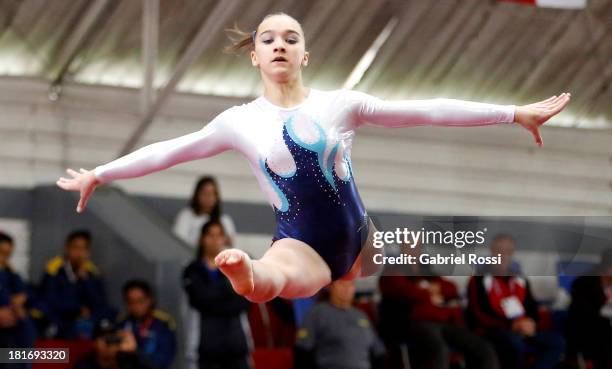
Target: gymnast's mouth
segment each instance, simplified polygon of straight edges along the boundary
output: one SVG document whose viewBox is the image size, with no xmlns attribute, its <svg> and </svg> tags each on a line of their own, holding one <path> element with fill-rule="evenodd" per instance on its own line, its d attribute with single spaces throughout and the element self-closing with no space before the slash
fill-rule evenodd
<svg viewBox="0 0 612 369">
<path fill-rule="evenodd" d="M 281 56 L 275 58 L 271 61 L 274 62 L 287 62 L 287 59 L 283 57 L 279 57 Z"/>
</svg>

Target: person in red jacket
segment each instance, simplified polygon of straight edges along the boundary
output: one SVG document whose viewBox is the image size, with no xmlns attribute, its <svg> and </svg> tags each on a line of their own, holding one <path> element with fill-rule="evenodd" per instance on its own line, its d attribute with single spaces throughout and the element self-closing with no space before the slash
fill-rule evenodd
<svg viewBox="0 0 612 369">
<path fill-rule="evenodd" d="M 538 306 L 532 294 L 528 280 L 517 273 L 516 268 L 512 268 L 512 260 L 514 252 L 514 240 L 512 236 L 505 234 L 500 234 L 495 237 L 491 246 L 492 255 L 502 254 L 502 262 L 483 271 L 484 275 L 471 277 L 468 286 L 468 319 L 476 332 L 485 336 L 494 344 L 501 362 L 503 369 L 522 368 L 527 352 L 534 353 L 535 362 L 532 368 L 539 369 L 552 369 L 558 364 L 565 350 L 565 340 L 560 336 L 552 332 L 539 331 L 537 327 L 538 315 Z"/>
<path fill-rule="evenodd" d="M 455 284 L 449 280 L 436 275 L 425 265 L 412 265 L 404 267 L 391 266 L 378 281 L 382 296 L 380 310 L 381 332 L 387 342 L 401 343 L 405 342 L 409 344 L 411 360 L 414 368 L 429 368 L 442 369 L 449 368 L 449 351 L 454 350 L 463 354 L 467 369 L 475 368 L 494 369 L 499 367 L 494 349 L 487 341 L 469 331 L 464 324 L 460 298 Z M 419 252 L 420 247 L 402 247 L 402 253 L 414 254 Z"/>
</svg>

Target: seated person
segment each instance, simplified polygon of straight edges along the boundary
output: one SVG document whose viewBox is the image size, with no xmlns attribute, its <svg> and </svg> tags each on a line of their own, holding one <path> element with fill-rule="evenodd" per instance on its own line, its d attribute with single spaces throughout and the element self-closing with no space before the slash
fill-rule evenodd
<svg viewBox="0 0 612 369">
<path fill-rule="evenodd" d="M 360 369 L 364 368 L 373 369 L 384 369 L 385 348 L 379 339 L 368 318 L 363 312 L 352 306 L 355 292 L 354 281 L 346 280 L 336 280 L 328 288 L 328 298 L 314 305 L 306 315 L 303 326 L 298 330 L 296 337 L 294 363 L 295 369 Z"/>
<path fill-rule="evenodd" d="M 587 275 L 577 278 L 573 283 L 571 289 L 572 302 L 569 308 L 567 326 L 570 351 L 582 353 L 586 359 L 592 361 L 595 369 L 607 369 L 612 368 L 612 250 L 608 250 L 602 255 L 601 264 Z"/>
<path fill-rule="evenodd" d="M 474 368 L 491 369 L 500 367 L 493 347 L 485 340 L 469 331 L 464 324 L 460 298 L 455 284 L 449 280 L 436 275 L 427 265 L 411 264 L 409 265 L 388 265 L 379 280 L 381 294 L 380 315 L 382 334 L 386 341 L 397 344 L 409 342 L 411 365 L 416 368 L 449 368 L 449 352 L 451 348 L 463 355 L 467 369 Z M 418 261 L 421 249 L 420 244 L 413 248 L 403 243 L 399 249 L 403 254 L 414 255 Z"/>
<path fill-rule="evenodd" d="M 19 275 L 10 266 L 9 261 L 13 251 L 14 245 L 12 237 L 6 233 L 0 232 L 0 347 L 32 347 L 35 336 L 35 329 L 27 311 L 26 303 L 28 299 L 26 291 L 26 287 Z"/>
<path fill-rule="evenodd" d="M 514 251 L 514 240 L 509 234 L 499 234 L 494 238 L 491 248 L 491 255 L 501 254 L 501 263 L 497 265 L 492 265 L 488 273 L 484 275 L 471 277 L 468 286 L 468 314 L 469 320 L 476 332 L 484 335 L 492 342 L 497 351 L 502 368 L 523 368 L 527 352 L 534 352 L 535 363 L 533 367 L 540 369 L 552 369 L 559 363 L 565 350 L 565 341 L 562 337 L 554 333 L 541 331 L 537 329 L 538 306 L 532 294 L 528 280 L 512 272 L 511 268 Z"/>
<path fill-rule="evenodd" d="M 98 321 L 93 329 L 94 349 L 91 353 L 76 363 L 74 369 L 156 369 L 157 367 L 145 356 L 138 352 L 136 340 L 130 330 L 121 330 L 112 320 L 104 318 Z"/>
<path fill-rule="evenodd" d="M 51 334 L 54 338 L 65 339 L 90 339 L 93 325 L 100 318 L 113 316 L 112 312 L 107 303 L 106 296 L 100 274 L 97 268 L 90 260 L 91 234 L 87 231 L 74 231 L 66 238 L 64 255 L 55 257 L 47 263 L 40 287 L 40 299 L 45 315 L 55 328 L 55 334 Z"/>
<path fill-rule="evenodd" d="M 155 308 L 155 298 L 151 287 L 147 282 L 139 280 L 131 280 L 126 283 L 123 288 L 123 296 L 127 309 L 127 313 L 123 316 L 119 318 L 119 326 L 123 329 L 131 330 L 136 340 L 138 352 L 147 357 L 157 368 L 162 369 L 168 368 L 174 359 L 176 352 L 176 329 L 174 320 L 166 313 Z"/>
</svg>

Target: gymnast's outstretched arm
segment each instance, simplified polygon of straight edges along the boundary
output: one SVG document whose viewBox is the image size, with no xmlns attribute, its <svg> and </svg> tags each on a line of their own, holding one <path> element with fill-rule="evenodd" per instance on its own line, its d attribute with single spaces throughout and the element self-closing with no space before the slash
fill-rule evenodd
<svg viewBox="0 0 612 369">
<path fill-rule="evenodd" d="M 530 131 L 540 146 L 542 142 L 538 127 L 563 109 L 569 101 L 570 93 L 564 93 L 536 103 L 522 106 L 510 105 L 501 105 L 443 98 L 437 98 L 426 100 L 406 100 L 386 101 L 362 92 L 354 91 L 346 91 L 349 105 L 355 117 L 354 128 L 366 123 L 387 127 L 400 127 L 429 125 L 434 126 L 478 126 L 505 123 L 517 123 Z"/>
<path fill-rule="evenodd" d="M 151 144 L 108 163 L 97 167 L 91 171 L 83 169 L 78 172 L 68 168 L 67 172 L 74 178 L 60 178 L 56 184 L 63 189 L 71 191 L 80 191 L 81 198 L 77 207 L 77 212 L 81 212 L 84 208 L 88 199 L 97 185 L 115 180 L 138 177 L 162 170 L 181 163 L 202 158 L 209 157 L 233 148 L 233 129 L 227 120 L 227 110 L 215 118 L 201 130 L 172 139 Z"/>
<path fill-rule="evenodd" d="M 200 130 L 172 139 L 151 144 L 94 169 L 95 175 L 100 184 L 116 180 L 138 177 L 162 170 L 181 163 L 211 156 L 232 148 L 232 134 L 231 127 L 225 122 L 223 112 Z"/>
</svg>

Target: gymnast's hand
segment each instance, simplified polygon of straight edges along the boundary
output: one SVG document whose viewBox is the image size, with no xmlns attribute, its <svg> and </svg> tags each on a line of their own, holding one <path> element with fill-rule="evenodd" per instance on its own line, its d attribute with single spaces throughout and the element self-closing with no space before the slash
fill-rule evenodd
<svg viewBox="0 0 612 369">
<path fill-rule="evenodd" d="M 558 96 L 553 96 L 545 100 L 532 104 L 520 106 L 516 106 L 515 117 L 515 122 L 521 125 L 532 133 L 538 145 L 542 147 L 543 143 L 542 138 L 539 131 L 539 127 L 552 117 L 560 112 L 569 103 L 571 95 L 570 93 L 564 93 Z"/>
<path fill-rule="evenodd" d="M 80 191 L 80 198 L 76 210 L 79 214 L 83 211 L 89 198 L 92 194 L 99 183 L 95 176 L 93 171 L 89 171 L 82 168 L 77 172 L 69 168 L 66 172 L 73 177 L 69 179 L 62 177 L 55 183 L 62 189 L 69 191 Z"/>
</svg>

